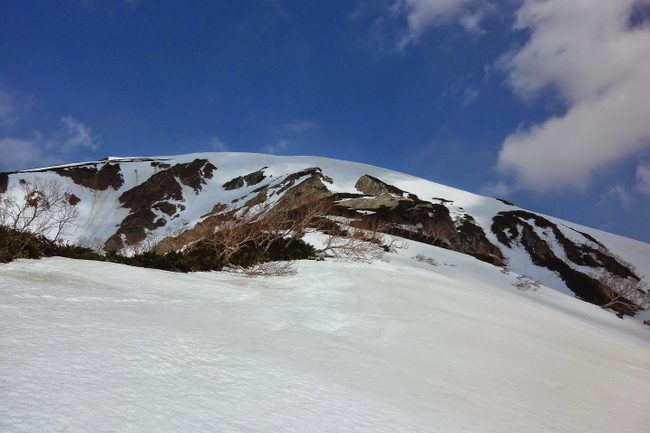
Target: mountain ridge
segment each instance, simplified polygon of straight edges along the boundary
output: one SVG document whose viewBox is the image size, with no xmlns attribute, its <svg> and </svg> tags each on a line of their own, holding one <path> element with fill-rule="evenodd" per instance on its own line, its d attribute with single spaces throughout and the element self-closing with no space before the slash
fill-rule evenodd
<svg viewBox="0 0 650 433">
<path fill-rule="evenodd" d="M 381 227 L 379 231 L 471 255 L 483 261 L 540 281 L 550 287 L 602 306 L 607 300 L 598 281 L 600 274 L 648 283 L 643 271 L 650 268 L 650 245 L 520 208 L 502 199 L 486 197 L 391 170 L 364 164 L 327 158 L 303 156 L 279 156 L 245 153 L 195 153 L 186 155 L 155 157 L 110 157 L 103 160 L 60 165 L 0 174 L 0 192 L 15 193 L 21 181 L 34 181 L 39 178 L 54 179 L 63 183 L 74 195 L 81 218 L 76 230 L 65 237 L 67 242 L 100 244 L 105 251 L 119 251 L 161 241 L 173 231 L 188 230 L 238 210 L 261 206 L 271 208 L 280 203 L 295 203 L 306 198 L 329 201 L 331 205 L 330 215 L 362 228 Z M 632 314 L 628 309 L 618 308 L 618 314 Z"/>
</svg>

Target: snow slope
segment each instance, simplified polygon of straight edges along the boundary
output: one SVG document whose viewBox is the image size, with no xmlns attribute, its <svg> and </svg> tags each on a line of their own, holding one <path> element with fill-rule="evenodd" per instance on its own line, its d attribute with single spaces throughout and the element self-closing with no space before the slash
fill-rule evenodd
<svg viewBox="0 0 650 433">
<path fill-rule="evenodd" d="M 650 328 L 630 319 L 621 320 L 599 308 L 544 287 L 523 293 L 512 287 L 515 276 L 467 256 L 421 244 L 409 243 L 408 247 L 372 264 L 331 260 L 298 262 L 296 276 L 253 278 L 227 273 L 175 274 L 120 265 L 55 258 L 0 264 L 0 432 L 176 431 L 315 432 L 602 432 L 637 433 L 650 431 Z M 437 260 L 437 266 L 411 259 L 418 254 Z"/>
<path fill-rule="evenodd" d="M 203 220 L 219 203 L 238 207 L 256 195 L 256 190 L 264 185 L 277 185 L 288 176 L 311 167 L 319 167 L 332 182 L 325 185 L 331 192 L 358 193 L 354 185 L 362 175 L 371 175 L 391 185 L 418 196 L 421 200 L 444 203 L 452 215 L 471 215 L 486 234 L 491 243 L 498 246 L 509 261 L 509 267 L 517 273 L 527 275 L 563 293 L 573 294 L 556 272 L 535 265 L 521 246 L 509 247 L 500 244 L 491 228 L 494 216 L 499 213 L 520 209 L 493 198 L 481 196 L 395 171 L 353 162 L 318 157 L 298 156 L 279 156 L 244 153 L 197 153 L 185 155 L 150 158 L 110 158 L 106 160 L 57 167 L 101 167 L 106 164 L 119 164 L 124 183 L 119 189 L 93 190 L 74 183 L 72 179 L 61 176 L 53 171 L 54 167 L 11 173 L 8 184 L 10 191 L 18 185 L 20 179 L 33 177 L 60 179 L 81 201 L 78 206 L 82 217 L 75 231 L 68 236 L 68 241 L 102 246 L 129 214 L 129 210 L 120 206 L 118 198 L 127 191 L 144 182 L 163 169 L 160 164 L 186 164 L 199 159 L 209 160 L 216 168 L 212 177 L 206 179 L 199 192 L 183 184 L 182 210 L 172 217 L 154 209 L 154 213 L 168 223 L 164 226 L 147 232 L 151 238 L 161 239 L 185 222 L 188 228 Z M 579 244 L 589 243 L 578 231 L 592 236 L 625 262 L 633 265 L 636 273 L 650 284 L 650 245 L 542 215 L 557 224 L 565 235 Z M 262 183 L 226 191 L 224 184 L 236 178 L 262 169 L 266 177 Z M 569 265 L 589 275 L 597 274 L 599 270 L 579 267 L 564 259 Z M 565 253 L 557 243 L 551 246 L 560 258 Z"/>
</svg>

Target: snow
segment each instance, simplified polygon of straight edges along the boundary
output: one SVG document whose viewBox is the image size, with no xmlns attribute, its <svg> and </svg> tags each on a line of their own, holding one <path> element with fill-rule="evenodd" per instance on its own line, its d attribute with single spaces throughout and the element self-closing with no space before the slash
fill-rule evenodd
<svg viewBox="0 0 650 433">
<path fill-rule="evenodd" d="M 319 432 L 345 431 L 366 432 L 646 432 L 650 424 L 650 328 L 633 319 L 620 320 L 612 314 L 548 288 L 522 292 L 511 286 L 517 277 L 467 256 L 407 241 L 407 247 L 371 263 L 330 260 L 297 262 L 295 276 L 251 278 L 228 272 L 177 274 L 113 264 L 54 258 L 33 261 L 19 260 L 0 267 L 0 432 L 174 431 Z M 411 259 L 418 254 L 436 259 L 437 266 Z"/>
<path fill-rule="evenodd" d="M 172 229 L 184 223 L 192 227 L 212 211 L 215 204 L 220 203 L 232 206 L 234 199 L 239 206 L 254 196 L 254 191 L 264 185 L 277 185 L 288 175 L 313 167 L 320 167 L 323 173 L 334 181 L 325 185 L 333 192 L 357 192 L 354 186 L 362 175 L 370 175 L 410 193 L 415 194 L 422 199 L 437 202 L 442 198 L 453 216 L 470 214 L 483 229 L 488 239 L 495 245 L 499 245 L 509 260 L 509 268 L 520 274 L 529 276 L 563 293 L 572 294 L 570 290 L 557 274 L 533 264 L 527 253 L 520 247 L 509 248 L 500 244 L 491 230 L 492 218 L 500 212 L 517 210 L 521 208 L 508 205 L 496 199 L 478 195 L 398 172 L 355 162 L 313 156 L 278 156 L 252 153 L 210 152 L 174 156 L 111 158 L 96 163 L 119 162 L 125 183 L 119 190 L 96 191 L 76 185 L 69 179 L 46 172 L 47 168 L 20 172 L 10 177 L 10 188 L 18 182 L 18 177 L 50 177 L 60 179 L 81 201 L 78 205 L 82 217 L 75 231 L 65 240 L 92 246 L 101 246 L 110 237 L 130 211 L 121 207 L 118 199 L 122 193 L 145 181 L 161 168 L 152 166 L 152 162 L 157 161 L 172 165 L 192 162 L 197 159 L 206 159 L 216 166 L 212 179 L 208 179 L 198 195 L 189 187 L 183 186 L 184 204 L 185 209 L 176 216 L 169 218 L 168 225 L 148 233 L 155 238 L 164 237 Z M 557 224 L 566 236 L 585 242 L 589 242 L 571 228 L 591 235 L 626 262 L 632 264 L 646 283 L 650 284 L 650 245 L 539 214 Z M 254 172 L 263 169 L 266 177 L 262 183 L 228 191 L 221 186 L 234 178 Z M 558 247 L 553 250 L 559 257 L 565 253 Z M 69 166 L 82 166 L 92 163 L 69 164 Z M 277 196 L 273 196 L 268 201 L 277 200 Z"/>
</svg>

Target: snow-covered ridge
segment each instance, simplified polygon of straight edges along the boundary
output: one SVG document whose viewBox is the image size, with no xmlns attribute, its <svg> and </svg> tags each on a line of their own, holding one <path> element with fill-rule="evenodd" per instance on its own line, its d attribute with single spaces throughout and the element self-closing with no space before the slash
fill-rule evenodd
<svg viewBox="0 0 650 433">
<path fill-rule="evenodd" d="M 274 203 L 280 195 L 312 193 L 314 188 L 326 192 L 337 205 L 338 211 L 353 219 L 379 218 L 388 222 L 392 233 L 462 252 L 532 278 L 565 293 L 584 293 L 577 291 L 600 272 L 613 272 L 621 276 L 647 279 L 650 268 L 650 245 L 527 211 L 497 199 L 478 195 L 394 171 L 358 163 L 319 157 L 297 156 L 279 156 L 244 153 L 198 153 L 186 155 L 153 157 L 111 157 L 98 161 L 60 165 L 0 175 L 0 184 L 11 194 L 17 191 L 21 180 L 58 179 L 79 199 L 80 222 L 65 240 L 103 246 L 108 249 L 120 249 L 163 237 L 173 227 L 192 227 L 219 209 L 233 209 L 254 202 Z M 587 276 L 575 278 L 576 272 Z"/>
</svg>

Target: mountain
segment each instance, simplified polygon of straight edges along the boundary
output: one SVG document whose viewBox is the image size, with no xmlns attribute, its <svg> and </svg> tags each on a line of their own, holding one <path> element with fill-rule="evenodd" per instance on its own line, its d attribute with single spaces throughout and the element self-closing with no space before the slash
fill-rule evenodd
<svg viewBox="0 0 650 433">
<path fill-rule="evenodd" d="M 452 250 L 538 281 L 547 286 L 598 305 L 609 304 L 613 296 L 603 288 L 603 278 L 615 281 L 647 283 L 646 270 L 650 269 L 650 245 L 577 225 L 559 219 L 522 209 L 504 200 L 480 196 L 394 171 L 357 163 L 314 157 L 294 157 L 236 153 L 206 153 L 154 158 L 116 158 L 0 174 L 0 193 L 19 195 L 21 184 L 58 181 L 71 192 L 70 200 L 81 216 L 74 230 L 63 234 L 63 240 L 112 251 L 131 253 L 146 250 L 155 245 L 178 249 L 200 238 L 207 228 L 243 209 L 298 205 L 308 200 L 330 203 L 327 213 L 333 220 Z M 610 306 L 620 314 L 634 314 L 629 297 Z"/>
<path fill-rule="evenodd" d="M 648 268 L 649 250 L 645 244 L 524 210 L 501 200 L 475 195 L 396 172 L 354 163 L 318 158 L 215 153 L 161 158 L 121 158 L 1 174 L 0 189 L 12 204 L 33 184 L 67 187 L 63 209 L 79 211 L 79 219 L 63 239 L 132 253 L 155 244 L 191 245 L 198 236 L 248 208 L 267 213 L 308 203 L 324 203 L 329 223 L 308 231 L 304 239 L 318 246 L 337 225 L 389 232 L 394 245 L 368 261 L 342 256 L 298 261 L 293 273 L 253 279 L 238 271 L 177 273 L 104 262 L 53 257 L 0 263 L 0 432 L 177 431 L 307 432 L 487 432 L 491 433 L 604 432 L 634 433 L 647 431 L 650 424 L 650 330 L 639 316 L 619 318 L 600 307 L 580 300 L 569 289 L 577 275 L 639 275 Z M 42 197 L 33 193 L 25 198 L 37 206 Z"/>
</svg>

